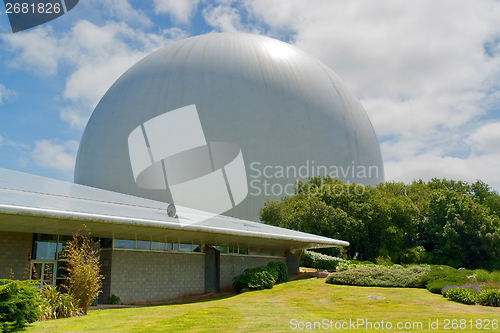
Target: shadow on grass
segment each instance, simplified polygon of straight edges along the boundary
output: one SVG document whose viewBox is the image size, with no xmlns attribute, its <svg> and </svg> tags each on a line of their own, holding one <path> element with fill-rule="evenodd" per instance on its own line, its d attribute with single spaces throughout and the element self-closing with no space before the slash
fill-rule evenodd
<svg viewBox="0 0 500 333">
<path fill-rule="evenodd" d="M 193 295 L 185 296 L 168 301 L 156 304 L 148 304 L 148 306 L 156 306 L 173 305 L 188 304 L 208 302 L 229 298 L 238 295 L 233 291 L 222 292 L 217 294 L 213 293 L 198 295 Z"/>
</svg>

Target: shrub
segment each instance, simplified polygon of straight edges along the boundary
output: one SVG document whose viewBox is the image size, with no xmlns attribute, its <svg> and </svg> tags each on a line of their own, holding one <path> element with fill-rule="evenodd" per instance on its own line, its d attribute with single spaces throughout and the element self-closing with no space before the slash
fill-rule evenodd
<svg viewBox="0 0 500 333">
<path fill-rule="evenodd" d="M 236 276 L 233 280 L 233 286 L 239 294 L 243 288 L 248 288 L 254 290 L 271 289 L 273 285 L 276 281 L 274 277 L 270 268 L 266 266 L 261 266 L 261 267 L 246 269 L 243 274 Z"/>
<path fill-rule="evenodd" d="M 0 332 L 10 332 L 14 330 L 21 329 L 29 323 L 35 322 L 41 316 L 40 307 L 41 301 L 38 292 L 31 281 L 4 280 L 0 280 Z"/>
<path fill-rule="evenodd" d="M 392 268 L 372 267 L 367 267 L 359 268 L 333 273 L 328 276 L 326 280 L 326 283 L 347 285 L 368 286 L 393 287 L 408 287 L 412 281 L 414 281 L 429 271 L 429 267 L 416 266 L 407 268 L 397 267 Z"/>
<path fill-rule="evenodd" d="M 60 292 L 57 287 L 53 288 L 50 286 L 46 286 L 40 290 L 40 296 L 42 300 L 42 304 L 41 306 L 43 319 L 52 319 L 65 318 L 77 316 L 82 314 L 76 306 L 72 297 L 68 294 Z"/>
<path fill-rule="evenodd" d="M 478 295 L 477 291 L 471 288 L 462 288 L 458 287 L 460 288 L 455 288 L 447 290 L 445 296 L 447 298 L 453 301 L 458 302 L 465 304 L 475 304 Z"/>
<path fill-rule="evenodd" d="M 479 269 L 474 271 L 474 274 L 476 281 L 481 282 L 485 282 L 490 281 L 490 273 L 485 270 Z"/>
<path fill-rule="evenodd" d="M 109 304 L 115 305 L 120 303 L 120 297 L 117 296 L 113 294 L 109 297 L 108 298 L 106 303 Z"/>
<path fill-rule="evenodd" d="M 276 283 L 286 282 L 290 280 L 291 278 L 290 274 L 288 272 L 288 268 L 286 264 L 282 262 L 269 262 L 267 266 L 273 273 L 272 273 L 274 278 L 275 278 Z"/>
<path fill-rule="evenodd" d="M 339 263 L 344 261 L 340 258 L 333 257 L 323 254 L 317 252 L 304 250 L 300 257 L 300 266 L 305 267 L 318 269 L 335 270 L 339 264 Z"/>
<path fill-rule="evenodd" d="M 487 306 L 499 307 L 500 305 L 500 290 L 494 289 L 486 289 L 481 292 L 477 297 L 477 303 Z"/>
<path fill-rule="evenodd" d="M 429 292 L 436 294 L 442 294 L 442 289 L 446 287 L 456 287 L 462 285 L 462 281 L 450 280 L 452 281 L 446 280 L 436 280 L 428 283 L 426 287 Z"/>
<path fill-rule="evenodd" d="M 391 260 L 390 256 L 380 256 L 376 258 L 375 261 L 377 265 L 392 266 L 393 264 Z"/>
<path fill-rule="evenodd" d="M 493 281 L 500 282 L 500 271 L 495 271 L 491 273 L 490 274 L 490 281 Z"/>
<path fill-rule="evenodd" d="M 76 305 L 86 314 L 89 306 L 101 291 L 103 277 L 100 273 L 99 255 L 98 244 L 92 240 L 89 233 L 85 235 L 79 235 L 78 232 L 73 235 L 72 241 L 68 241 L 62 255 L 66 264 L 65 268 L 68 272 L 67 285 L 68 292 L 72 295 Z"/>
<path fill-rule="evenodd" d="M 438 281 L 443 281 L 450 284 L 439 284 L 441 287 L 437 290 L 436 290 L 438 283 L 432 288 L 437 292 L 434 292 L 440 294 L 440 291 L 443 287 L 455 285 L 463 285 L 467 280 L 467 272 L 457 270 L 451 267 L 442 265 L 440 266 L 432 265 L 429 272 L 418 279 L 412 283 L 411 287 L 423 288 L 427 287 L 428 290 L 432 292 L 428 285 L 433 282 Z"/>
<path fill-rule="evenodd" d="M 478 294 L 481 292 L 481 286 L 479 285 L 467 285 L 465 286 L 448 286 L 441 289 L 441 294 L 445 296 L 446 296 L 446 292 L 451 289 L 462 288 L 466 288 L 475 290 Z"/>
</svg>

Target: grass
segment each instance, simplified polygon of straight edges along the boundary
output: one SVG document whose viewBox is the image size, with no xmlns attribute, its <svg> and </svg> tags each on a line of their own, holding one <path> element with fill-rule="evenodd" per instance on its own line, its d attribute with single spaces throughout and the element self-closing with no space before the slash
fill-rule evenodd
<svg viewBox="0 0 500 333">
<path fill-rule="evenodd" d="M 444 319 L 486 320 L 500 319 L 500 308 L 466 305 L 450 301 L 439 295 L 433 294 L 424 289 L 364 287 L 345 286 L 326 284 L 323 279 L 304 279 L 277 285 L 272 289 L 248 292 L 230 297 L 205 297 L 200 302 L 136 308 L 90 311 L 88 316 L 33 323 L 24 332 L 164 332 L 179 331 L 202 332 L 283 332 L 298 331 L 290 329 L 290 320 L 295 319 L 299 322 L 319 322 L 324 319 L 336 321 L 345 321 L 362 319 L 374 322 L 391 321 L 395 326 L 397 322 L 423 322 L 423 329 L 407 330 L 375 330 L 379 332 L 415 331 L 422 332 L 444 332 Z M 429 318 L 432 322 L 439 320 L 439 329 L 428 329 Z M 360 327 L 349 331 L 362 332 L 371 332 Z M 384 297 L 379 299 L 369 299 L 368 296 Z M 454 331 L 472 331 L 468 328 Z"/>
</svg>

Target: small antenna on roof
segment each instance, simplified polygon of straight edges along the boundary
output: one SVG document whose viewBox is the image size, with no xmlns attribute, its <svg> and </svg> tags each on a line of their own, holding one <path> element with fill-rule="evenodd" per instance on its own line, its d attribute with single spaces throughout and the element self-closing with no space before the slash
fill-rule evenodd
<svg viewBox="0 0 500 333">
<path fill-rule="evenodd" d="M 176 209 L 174 205 L 173 204 L 169 204 L 167 208 L 167 215 L 170 217 L 176 217 Z"/>
</svg>

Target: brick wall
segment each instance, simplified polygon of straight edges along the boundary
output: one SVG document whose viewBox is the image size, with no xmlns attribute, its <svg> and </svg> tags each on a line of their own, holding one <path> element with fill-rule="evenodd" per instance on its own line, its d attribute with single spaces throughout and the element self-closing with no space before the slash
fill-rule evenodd
<svg viewBox="0 0 500 333">
<path fill-rule="evenodd" d="M 272 261 L 277 261 L 286 262 L 286 258 L 284 257 L 255 256 L 249 255 L 221 254 L 220 259 L 220 285 L 221 289 L 227 289 L 232 288 L 233 278 L 238 275 L 242 274 L 245 269 L 257 267 L 266 265 Z"/>
<path fill-rule="evenodd" d="M 122 303 L 139 303 L 156 302 L 191 294 L 204 293 L 204 253 L 165 252 L 126 250 L 116 249 L 112 250 L 104 249 L 102 253 L 103 272 L 106 276 L 107 284 L 101 299 L 105 301 L 109 295 L 114 294 L 120 297 Z M 107 260 L 109 266 L 104 266 Z"/>
<path fill-rule="evenodd" d="M 7 279 L 10 277 L 10 269 L 12 268 L 14 274 L 14 278 L 21 280 L 26 275 L 25 271 L 28 266 L 28 256 L 32 249 L 32 241 L 33 233 L 4 232 L 0 232 L 0 278 Z"/>
</svg>

